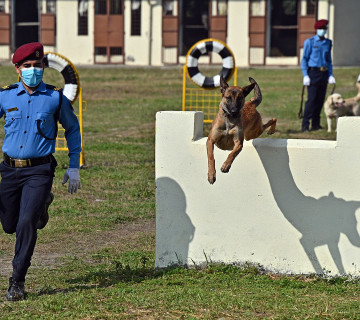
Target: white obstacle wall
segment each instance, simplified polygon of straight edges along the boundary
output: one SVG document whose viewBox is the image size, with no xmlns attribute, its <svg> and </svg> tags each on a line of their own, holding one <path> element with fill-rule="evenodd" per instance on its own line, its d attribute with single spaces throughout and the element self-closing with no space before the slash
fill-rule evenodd
<svg viewBox="0 0 360 320">
<path fill-rule="evenodd" d="M 215 148 L 217 179 L 214 185 L 210 185 L 207 180 L 206 137 L 203 137 L 203 114 L 199 112 L 158 112 L 156 118 L 156 267 L 164 267 L 174 264 L 201 264 L 207 261 L 233 263 L 258 263 L 271 271 L 281 273 L 323 273 L 360 275 L 360 228 L 358 224 L 360 217 L 360 117 L 341 118 L 338 124 L 337 141 L 293 140 L 261 138 L 246 142 L 242 151 L 235 160 L 229 173 L 224 174 L 219 170 L 229 152 Z"/>
</svg>

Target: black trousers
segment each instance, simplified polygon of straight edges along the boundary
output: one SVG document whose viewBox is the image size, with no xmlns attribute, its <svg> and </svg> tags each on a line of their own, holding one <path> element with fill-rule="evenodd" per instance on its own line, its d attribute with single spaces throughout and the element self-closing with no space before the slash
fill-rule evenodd
<svg viewBox="0 0 360 320">
<path fill-rule="evenodd" d="M 55 158 L 51 155 L 51 162 L 33 167 L 19 168 L 14 168 L 3 162 L 0 165 L 1 180 L 0 187 L 0 217 L 2 226 L 5 232 L 9 234 L 16 232 L 15 254 L 13 260 L 13 277 L 15 281 L 25 281 L 25 276 L 30 265 L 37 238 L 37 232 L 36 225 L 39 218 L 44 209 L 46 201 L 48 197 L 52 187 L 55 169 L 57 165 Z"/>
<path fill-rule="evenodd" d="M 310 79 L 310 86 L 307 87 L 308 94 L 308 98 L 305 107 L 302 123 L 302 129 L 309 129 L 310 123 L 311 122 L 312 129 L 317 129 L 320 125 L 320 118 L 321 112 L 325 99 L 328 81 L 328 71 L 323 72 L 318 70 L 309 70 L 308 72 Z"/>
</svg>

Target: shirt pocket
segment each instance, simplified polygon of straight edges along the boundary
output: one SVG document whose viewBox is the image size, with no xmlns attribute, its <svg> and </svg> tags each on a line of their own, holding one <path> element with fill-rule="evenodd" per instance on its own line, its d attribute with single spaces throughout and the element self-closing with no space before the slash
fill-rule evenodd
<svg viewBox="0 0 360 320">
<path fill-rule="evenodd" d="M 48 112 L 38 112 L 36 113 L 34 129 L 35 132 L 40 134 L 38 128 L 40 129 L 43 134 L 49 137 L 54 135 L 55 123 L 53 114 Z"/>
<path fill-rule="evenodd" d="M 20 111 L 11 111 L 6 114 L 5 121 L 4 130 L 5 128 L 5 133 L 7 134 L 21 130 L 20 129 L 22 116 L 22 112 Z"/>
</svg>

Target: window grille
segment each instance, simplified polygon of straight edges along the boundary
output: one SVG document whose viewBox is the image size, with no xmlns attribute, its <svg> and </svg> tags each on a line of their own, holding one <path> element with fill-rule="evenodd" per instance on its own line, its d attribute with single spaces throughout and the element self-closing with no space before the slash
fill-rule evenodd
<svg viewBox="0 0 360 320">
<path fill-rule="evenodd" d="M 121 15 L 122 13 L 122 0 L 110 0 L 110 14 L 113 15 Z"/>
<path fill-rule="evenodd" d="M 99 15 L 103 15 L 107 13 L 107 11 L 106 4 L 107 0 L 95 0 L 95 14 Z"/>
<path fill-rule="evenodd" d="M 141 0 L 131 0 L 131 35 L 141 35 Z"/>
<path fill-rule="evenodd" d="M 122 47 L 110 47 L 110 55 L 122 55 Z"/>
<path fill-rule="evenodd" d="M 107 53 L 106 47 L 95 47 L 95 55 L 106 55 Z"/>
<path fill-rule="evenodd" d="M 88 35 L 88 8 L 89 4 L 88 0 L 78 0 L 78 35 Z"/>
</svg>

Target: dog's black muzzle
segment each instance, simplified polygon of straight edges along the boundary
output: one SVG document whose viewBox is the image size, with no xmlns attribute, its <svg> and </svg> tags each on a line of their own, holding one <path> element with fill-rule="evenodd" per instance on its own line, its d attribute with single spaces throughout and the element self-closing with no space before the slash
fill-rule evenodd
<svg viewBox="0 0 360 320">
<path fill-rule="evenodd" d="M 238 117 L 239 114 L 241 109 L 235 108 L 228 108 L 227 106 L 223 105 L 222 108 L 227 117 L 231 117 L 233 118 Z"/>
</svg>

